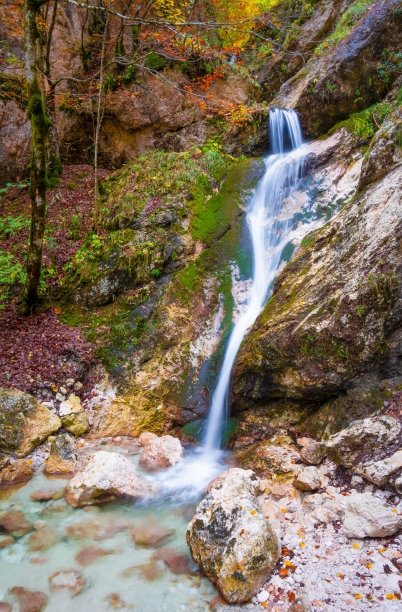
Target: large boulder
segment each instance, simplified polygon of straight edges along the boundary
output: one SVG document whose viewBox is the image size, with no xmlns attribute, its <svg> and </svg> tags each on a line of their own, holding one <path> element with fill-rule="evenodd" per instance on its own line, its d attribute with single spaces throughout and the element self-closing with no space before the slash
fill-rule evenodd
<svg viewBox="0 0 402 612">
<path fill-rule="evenodd" d="M 24 457 L 34 448 L 43 441 L 50 435 L 59 429 L 61 425 L 61 420 L 47 408 L 35 400 L 31 395 L 17 391 L 13 391 L 5 389 L 0 389 L 0 450 L 7 453 L 13 453 L 20 457 Z"/>
<path fill-rule="evenodd" d="M 402 526 L 402 517 L 390 506 L 385 503 L 380 499 L 369 493 L 363 493 L 361 494 L 353 494 L 347 499 L 343 531 L 347 537 L 351 538 L 382 537 L 391 536 L 398 532 Z"/>
<path fill-rule="evenodd" d="M 269 522 L 262 513 L 255 496 L 259 481 L 251 470 L 232 468 L 222 474 L 209 485 L 207 495 L 199 505 L 187 529 L 186 537 L 194 561 L 201 566 L 204 572 L 216 586 L 223 598 L 230 603 L 246 602 L 252 598 L 269 577 L 279 557 L 279 544 L 278 539 Z"/>
<path fill-rule="evenodd" d="M 393 443 L 401 439 L 402 427 L 401 423 L 391 416 L 385 415 L 377 417 L 371 417 L 361 420 L 352 422 L 348 427 L 331 436 L 326 445 L 328 457 L 335 463 L 346 468 L 350 468 L 361 462 L 366 458 L 372 458 L 379 454 L 383 449 L 391 448 Z"/>
<path fill-rule="evenodd" d="M 179 440 L 169 435 L 160 437 L 156 437 L 149 440 L 142 452 L 140 459 L 140 465 L 146 469 L 154 471 L 173 466 L 175 464 L 179 462 L 183 459 L 183 448 Z"/>
<path fill-rule="evenodd" d="M 89 458 L 83 467 L 69 482 L 66 489 L 66 501 L 73 506 L 84 506 L 89 504 L 106 502 L 118 498 L 126 498 L 135 499 L 147 497 L 151 494 L 151 486 L 140 478 L 134 465 L 121 455 L 113 452 L 99 451 Z"/>
</svg>

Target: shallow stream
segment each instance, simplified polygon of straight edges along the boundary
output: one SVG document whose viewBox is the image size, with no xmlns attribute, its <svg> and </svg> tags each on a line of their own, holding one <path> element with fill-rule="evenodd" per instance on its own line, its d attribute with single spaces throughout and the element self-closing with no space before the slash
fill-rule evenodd
<svg viewBox="0 0 402 612">
<path fill-rule="evenodd" d="M 50 597 L 46 612 L 129 610 L 145 612 L 181 610 L 209 611 L 209 601 L 218 595 L 210 582 L 199 573 L 191 561 L 185 539 L 186 528 L 195 508 L 195 503 L 181 503 L 179 498 L 168 500 L 169 495 L 158 498 L 158 502 L 145 504 L 114 503 L 74 510 L 62 499 L 45 502 L 35 502 L 30 499 L 30 493 L 41 490 L 61 490 L 68 481 L 61 479 L 48 479 L 40 472 L 35 472 L 33 479 L 17 490 L 0 492 L 0 515 L 11 510 L 22 510 L 24 514 L 38 529 L 21 537 L 12 545 L 0 551 L 0 599 L 13 603 L 13 598 L 7 593 L 11 587 L 20 586 L 45 593 Z M 124 440 L 119 443 L 100 441 L 86 443 L 82 450 L 82 457 L 96 450 L 107 450 L 121 453 L 138 466 L 140 447 L 132 440 Z M 137 546 L 131 536 L 131 529 L 138 527 L 140 532 L 157 525 L 175 530 L 158 548 Z M 82 591 L 73 597 L 68 588 L 52 589 L 48 579 L 59 570 L 77 570 L 86 581 Z M 167 548 L 185 554 L 171 560 L 171 569 L 161 560 L 152 560 L 153 555 Z M 92 563 L 84 565 L 92 554 L 99 555 Z M 77 559 L 78 554 L 89 547 L 96 547 L 96 551 L 86 551 Z M 192 471 L 192 482 L 197 482 L 197 474 Z M 210 477 L 206 474 L 198 482 L 204 481 Z M 154 479 L 163 481 L 161 473 Z M 14 603 L 13 612 L 19 609 Z"/>
</svg>

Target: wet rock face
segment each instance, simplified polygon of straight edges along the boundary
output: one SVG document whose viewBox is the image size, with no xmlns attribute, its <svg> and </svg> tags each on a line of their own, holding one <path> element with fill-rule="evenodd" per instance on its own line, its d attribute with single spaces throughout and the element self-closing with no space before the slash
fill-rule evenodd
<svg viewBox="0 0 402 612">
<path fill-rule="evenodd" d="M 39 444 L 44 441 L 47 437 L 60 428 L 61 422 L 59 418 L 28 394 L 16 391 L 12 391 L 4 389 L 0 389 L 0 450 L 16 454 L 19 457 L 23 457 Z"/>
<path fill-rule="evenodd" d="M 144 448 L 140 458 L 140 465 L 149 470 L 154 471 L 170 467 L 181 461 L 183 458 L 183 448 L 179 440 L 172 436 L 166 435 L 168 436 L 157 437 L 150 439 Z"/>
<path fill-rule="evenodd" d="M 258 481 L 252 471 L 233 468 L 225 472 L 210 484 L 207 495 L 198 507 L 195 514 L 188 527 L 186 537 L 194 561 L 201 566 L 204 572 L 216 586 L 225 600 L 231 603 L 245 602 L 251 599 L 269 577 L 279 557 L 279 544 L 278 539 L 269 522 L 263 515 L 255 497 Z"/>
<path fill-rule="evenodd" d="M 307 64 L 292 78 L 283 85 L 274 99 L 272 105 L 293 108 L 300 112 L 302 119 L 302 126 L 306 134 L 316 136 L 323 133 L 339 121 L 360 110 L 372 105 L 384 96 L 397 76 L 396 71 L 389 74 L 389 78 L 382 78 L 379 69 L 386 61 L 386 54 L 395 50 L 398 46 L 398 32 L 400 16 L 398 9 L 399 0 L 382 0 L 376 2 L 346 38 L 340 42 L 336 48 L 320 57 L 314 54 Z"/>
<path fill-rule="evenodd" d="M 118 498 L 127 498 L 136 499 L 149 496 L 151 493 L 150 486 L 139 477 L 135 466 L 122 456 L 117 453 L 103 451 L 99 451 L 89 458 L 83 467 L 69 482 L 66 489 L 66 501 L 73 506 L 81 506 L 109 501 Z"/>
<path fill-rule="evenodd" d="M 366 416 L 380 407 L 389 394 L 378 387 L 384 376 L 397 386 L 401 370 L 398 326 L 401 265 L 397 254 L 400 242 L 399 193 L 402 186 L 399 159 L 393 159 L 386 175 L 368 185 L 351 200 L 336 217 L 312 237 L 310 245 L 302 248 L 280 274 L 274 286 L 273 296 L 246 337 L 239 351 L 232 378 L 232 413 L 247 419 L 247 410 L 251 408 L 273 426 L 293 426 L 303 424 L 304 431 L 323 437 L 330 435 L 353 420 Z M 381 143 L 379 139 L 363 163 L 362 174 Z"/>
</svg>

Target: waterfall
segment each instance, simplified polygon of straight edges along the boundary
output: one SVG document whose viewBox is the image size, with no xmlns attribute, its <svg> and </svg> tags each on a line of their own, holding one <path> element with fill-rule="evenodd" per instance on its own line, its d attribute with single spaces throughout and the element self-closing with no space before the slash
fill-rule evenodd
<svg viewBox="0 0 402 612">
<path fill-rule="evenodd" d="M 251 238 L 253 261 L 252 286 L 246 308 L 234 326 L 228 341 L 221 370 L 212 398 L 211 407 L 207 421 L 203 445 L 206 452 L 220 447 L 223 428 L 227 419 L 231 373 L 238 351 L 247 331 L 254 323 L 267 301 L 273 281 L 280 265 L 282 249 L 286 243 L 291 217 L 281 212 L 286 198 L 296 190 L 303 171 L 303 162 L 305 155 L 302 148 L 303 142 L 299 120 L 295 111 L 276 108 L 270 111 L 271 154 L 265 160 L 266 170 L 251 201 L 246 219 Z"/>
</svg>

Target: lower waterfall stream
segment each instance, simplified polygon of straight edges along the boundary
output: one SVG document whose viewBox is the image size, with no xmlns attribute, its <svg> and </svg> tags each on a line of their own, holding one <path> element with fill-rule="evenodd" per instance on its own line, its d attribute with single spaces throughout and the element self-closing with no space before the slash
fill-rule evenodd
<svg viewBox="0 0 402 612">
<path fill-rule="evenodd" d="M 270 115 L 271 153 L 265 160 L 265 172 L 249 202 L 246 220 L 252 248 L 253 268 L 248 299 L 230 334 L 213 396 L 201 447 L 186 450 L 185 460 L 171 468 L 149 477 L 139 468 L 142 476 L 149 479 L 161 494 L 153 501 L 134 504 L 115 503 L 72 510 L 62 499 L 41 503 L 31 501 L 30 494 L 40 489 L 59 489 L 67 483 L 61 479 L 48 480 L 38 471 L 28 485 L 0 494 L 0 513 L 20 509 L 44 537 L 32 540 L 28 533 L 0 552 L 0 600 L 9 599 L 8 590 L 15 585 L 42 591 L 49 596 L 48 612 L 69 612 L 74 609 L 85 610 L 136 609 L 144 612 L 180 610 L 207 611 L 216 591 L 210 582 L 196 572 L 189 559 L 189 571 L 165 567 L 162 560 L 155 557 L 157 550 L 136 546 L 131 539 L 129 530 L 138 525 L 144 530 L 157 524 L 175 530 L 165 546 L 187 555 L 185 536 L 186 526 L 206 485 L 228 465 L 228 454 L 220 448 L 228 410 L 231 372 L 242 340 L 260 313 L 269 297 L 272 284 L 282 262 L 284 249 L 293 238 L 300 239 L 300 223 L 304 225 L 302 236 L 314 226 L 314 215 L 292 200 L 301 179 L 306 152 L 297 115 L 293 110 L 272 109 Z M 86 442 L 81 457 L 100 449 L 120 452 L 137 465 L 141 449 L 135 440 L 123 440 L 119 443 L 106 439 Z M 68 570 L 79 572 L 85 586 L 72 598 L 69 589 L 49 588 L 49 578 L 56 573 Z M 95 563 L 80 564 L 77 560 L 84 547 L 99 549 Z"/>
</svg>

